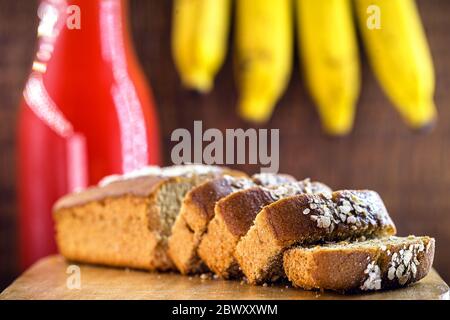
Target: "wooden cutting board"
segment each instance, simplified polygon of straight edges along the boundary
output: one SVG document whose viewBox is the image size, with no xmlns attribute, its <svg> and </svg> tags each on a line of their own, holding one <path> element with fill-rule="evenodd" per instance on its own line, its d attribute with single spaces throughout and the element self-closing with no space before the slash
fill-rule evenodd
<svg viewBox="0 0 450 320">
<path fill-rule="evenodd" d="M 327 299 L 450 299 L 449 288 L 433 268 L 428 276 L 418 283 L 405 288 L 392 291 L 380 292 L 361 295 L 341 295 L 329 292 L 324 293 L 305 291 L 281 285 L 264 287 L 242 284 L 238 281 L 229 281 L 210 279 L 202 279 L 198 276 L 192 277 L 183 276 L 178 274 L 161 274 L 130 270 L 108 268 L 84 265 L 79 266 L 81 285 L 79 289 L 69 289 L 67 285 L 68 279 L 70 284 L 71 270 L 68 263 L 60 256 L 50 256 L 39 261 L 28 270 L 0 294 L 0 299 L 160 299 L 164 300 L 177 299 Z"/>
</svg>

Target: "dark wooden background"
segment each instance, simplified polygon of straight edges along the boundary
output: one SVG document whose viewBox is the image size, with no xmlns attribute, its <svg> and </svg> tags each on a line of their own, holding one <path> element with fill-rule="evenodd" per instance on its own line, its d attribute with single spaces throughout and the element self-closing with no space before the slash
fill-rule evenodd
<svg viewBox="0 0 450 320">
<path fill-rule="evenodd" d="M 446 280 L 450 281 L 450 256 L 447 251 L 450 244 L 450 33 L 450 0 L 420 0 L 419 4 L 435 63 L 437 83 L 435 99 L 439 110 L 439 121 L 436 128 L 428 134 L 414 133 L 408 130 L 381 91 L 368 66 L 363 51 L 362 90 L 354 129 L 350 136 L 335 140 L 323 135 L 313 106 L 305 90 L 301 72 L 297 61 L 288 90 L 278 105 L 273 119 L 266 126 L 270 128 L 280 128 L 281 144 L 281 171 L 293 174 L 299 178 L 308 176 L 325 181 L 334 188 L 369 188 L 379 191 L 398 226 L 399 235 L 424 234 L 435 236 L 437 240 L 435 266 Z M 137 51 L 145 71 L 151 82 L 160 116 L 165 162 L 170 163 L 170 133 L 178 127 L 192 128 L 194 120 L 203 120 L 204 127 L 229 128 L 248 128 L 247 124 L 238 119 L 235 114 L 236 93 L 232 70 L 231 47 L 226 63 L 217 78 L 215 90 L 207 96 L 200 96 L 182 89 L 171 58 L 170 43 L 171 0 L 131 0 L 132 27 Z M 17 275 L 15 180 L 15 125 L 17 114 L 17 105 L 34 55 L 37 2 L 28 0 L 0 0 L 0 227 L 0 289 Z"/>
</svg>

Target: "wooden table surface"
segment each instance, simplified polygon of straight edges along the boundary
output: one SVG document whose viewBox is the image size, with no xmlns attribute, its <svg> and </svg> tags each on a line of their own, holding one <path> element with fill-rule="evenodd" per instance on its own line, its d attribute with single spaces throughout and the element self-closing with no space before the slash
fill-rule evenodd
<svg viewBox="0 0 450 320">
<path fill-rule="evenodd" d="M 0 294 L 0 299 L 159 299 L 163 300 L 180 299 L 293 299 L 399 299 L 449 299 L 449 288 L 433 268 L 429 275 L 420 282 L 403 289 L 359 295 L 343 295 L 327 292 L 323 293 L 306 291 L 280 285 L 264 287 L 242 284 L 238 281 L 229 281 L 209 279 L 203 280 L 199 276 L 191 277 L 184 276 L 177 274 L 161 274 L 130 270 L 108 268 L 84 265 L 80 265 L 80 289 L 68 289 L 67 282 L 70 275 L 66 272 L 69 265 L 61 256 L 51 256 L 39 261 Z"/>
</svg>

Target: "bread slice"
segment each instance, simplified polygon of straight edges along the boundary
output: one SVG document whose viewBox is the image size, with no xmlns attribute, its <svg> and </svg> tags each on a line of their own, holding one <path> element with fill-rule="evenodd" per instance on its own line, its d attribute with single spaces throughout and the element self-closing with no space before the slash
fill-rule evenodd
<svg viewBox="0 0 450 320">
<path fill-rule="evenodd" d="M 209 268 L 222 278 L 230 278 L 237 277 L 241 275 L 236 261 L 233 255 L 236 245 L 241 237 L 245 235 L 252 225 L 257 213 L 265 206 L 281 198 L 292 195 L 307 192 L 326 192 L 331 193 L 331 190 L 323 184 L 318 182 L 311 182 L 307 180 L 288 183 L 273 187 L 256 187 L 233 193 L 217 202 L 215 209 L 215 215 L 209 224 L 207 232 L 202 239 L 199 246 L 198 253 L 201 258 Z"/>
<path fill-rule="evenodd" d="M 184 198 L 179 214 L 173 226 L 171 235 L 168 241 L 169 247 L 169 255 L 179 271 L 183 274 L 188 274 L 199 273 L 207 271 L 206 267 L 199 257 L 197 253 L 198 246 L 210 221 L 214 216 L 214 207 L 217 201 L 231 193 L 259 185 L 276 185 L 290 181 L 295 181 L 294 177 L 282 174 L 269 174 L 266 173 L 253 175 L 251 178 L 239 178 L 226 176 L 205 182 L 189 191 Z"/>
<path fill-rule="evenodd" d="M 435 242 L 434 238 L 413 236 L 405 237 L 391 237 L 369 240 L 360 242 L 329 244 L 307 248 L 297 247 L 287 250 L 284 254 L 284 269 L 288 278 L 294 286 L 306 289 L 326 289 L 344 292 L 355 291 L 368 291 L 401 287 L 420 280 L 427 275 L 431 268 L 434 256 Z"/>
<path fill-rule="evenodd" d="M 54 216 L 56 231 L 56 239 L 61 254 L 70 260 L 88 263 L 153 270 L 168 270 L 174 267 L 167 254 L 167 240 L 184 196 L 192 187 L 209 179 L 215 178 L 224 174 L 242 176 L 241 172 L 213 166 L 189 165 L 164 168 L 153 167 L 136 174 L 110 177 L 102 181 L 101 186 L 92 187 L 80 192 L 68 195 L 60 199 L 54 206 Z"/>
<path fill-rule="evenodd" d="M 284 275 L 282 264 L 282 255 L 285 249 L 296 244 L 315 244 L 324 241 L 341 241 L 349 238 L 389 236 L 395 234 L 396 229 L 380 197 L 376 192 L 367 190 L 352 191 L 347 190 L 315 195 L 307 194 L 302 194 L 279 200 L 263 208 L 256 217 L 254 224 L 246 235 L 239 241 L 234 254 L 249 283 L 258 283 L 275 280 Z"/>
</svg>

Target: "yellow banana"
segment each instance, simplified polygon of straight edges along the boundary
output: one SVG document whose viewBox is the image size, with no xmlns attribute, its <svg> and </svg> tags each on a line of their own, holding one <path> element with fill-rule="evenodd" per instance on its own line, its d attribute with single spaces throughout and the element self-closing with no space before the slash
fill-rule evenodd
<svg viewBox="0 0 450 320">
<path fill-rule="evenodd" d="M 323 128 L 328 133 L 334 135 L 342 135 L 348 133 L 352 128 L 354 117 L 356 101 L 359 95 L 360 87 L 360 69 L 355 28 L 352 17 L 351 0 L 296 0 L 297 8 L 296 7 L 299 39 L 299 48 L 303 63 L 307 85 L 314 101 L 317 105 Z"/>
<path fill-rule="evenodd" d="M 285 89 L 290 76 L 292 65 L 292 5 L 291 0 L 237 0 L 236 5 L 236 57 L 235 64 L 239 93 L 239 102 L 238 108 L 241 116 L 249 121 L 262 122 L 268 120 L 277 101 Z"/>
<path fill-rule="evenodd" d="M 226 53 L 230 14 L 230 0 L 175 0 L 173 9 L 172 30 L 172 54 L 183 85 L 188 88 L 197 90 L 201 92 L 206 92 L 210 91 L 213 85 L 214 77 L 223 63 Z"/>
<path fill-rule="evenodd" d="M 384 91 L 409 125 L 413 128 L 420 128 L 430 125 L 435 120 L 437 112 L 433 101 L 434 87 L 434 73 L 432 60 L 417 8 L 413 0 L 355 0 L 356 10 L 360 25 L 362 37 L 371 63 L 375 73 Z"/>
</svg>

